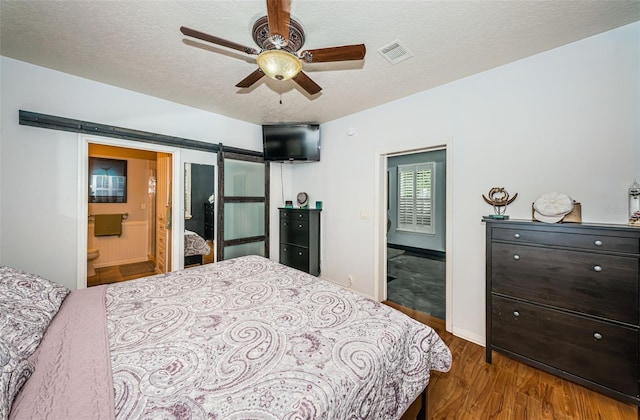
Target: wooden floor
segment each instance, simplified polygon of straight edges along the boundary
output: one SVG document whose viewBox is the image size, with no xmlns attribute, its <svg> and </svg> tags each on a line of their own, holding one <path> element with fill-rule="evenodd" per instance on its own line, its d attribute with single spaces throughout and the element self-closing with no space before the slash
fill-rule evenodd
<svg viewBox="0 0 640 420">
<path fill-rule="evenodd" d="M 443 321 L 387 301 L 385 303 L 434 328 L 450 348 L 453 356 L 452 369 L 447 373 L 433 372 L 428 389 L 429 419 L 442 419 L 471 420 L 498 419 L 513 420 L 528 419 L 629 420 L 640 419 L 637 406 L 623 403 L 587 389 L 581 386 L 528 366 L 494 352 L 492 365 L 485 362 L 485 348 L 447 333 Z"/>
</svg>

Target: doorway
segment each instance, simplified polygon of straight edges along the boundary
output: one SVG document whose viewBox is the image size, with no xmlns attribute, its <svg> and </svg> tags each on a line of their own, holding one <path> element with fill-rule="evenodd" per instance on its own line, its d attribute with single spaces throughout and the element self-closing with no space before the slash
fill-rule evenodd
<svg viewBox="0 0 640 420">
<path fill-rule="evenodd" d="M 451 138 L 441 143 L 430 146 L 399 149 L 393 147 L 377 152 L 375 159 L 375 186 L 377 192 L 376 200 L 375 259 L 376 272 L 375 270 L 374 297 L 381 302 L 387 300 L 387 268 L 388 264 L 387 253 L 387 242 L 388 210 L 391 204 L 389 200 L 388 158 L 393 157 L 441 150 L 445 151 L 445 207 L 444 212 L 445 220 L 445 327 L 450 333 L 453 329 L 453 295 L 452 262 L 453 258 L 452 251 L 453 247 L 451 223 L 453 211 L 452 206 L 452 187 L 451 164 L 452 160 L 451 145 Z"/>
<path fill-rule="evenodd" d="M 446 296 L 446 149 L 409 153 L 387 157 L 388 197 L 386 246 L 387 250 L 387 300 L 418 311 L 439 319 L 445 320 Z"/>
<path fill-rule="evenodd" d="M 90 274 L 95 275 L 92 270 L 113 267 L 105 277 L 113 277 L 109 282 L 127 280 L 171 270 L 179 265 L 174 260 L 178 257 L 172 250 L 177 249 L 178 235 L 172 235 L 173 226 L 179 227 L 177 213 L 172 211 L 172 198 L 177 195 L 174 168 L 179 160 L 179 151 L 169 147 L 124 140 L 93 137 L 79 135 L 80 144 L 78 156 L 79 191 L 78 210 L 78 255 L 77 260 L 78 272 L 77 285 L 78 289 L 87 287 Z M 123 162 L 124 171 L 120 170 L 124 178 L 120 180 L 125 190 L 125 197 L 113 202 L 91 202 L 91 184 L 89 159 L 100 156 Z M 109 228 L 105 235 L 95 235 L 95 219 L 97 215 L 114 217 Z M 95 251 L 99 254 L 90 261 L 88 255 L 95 256 Z M 97 284 L 106 283 L 99 279 Z M 119 223 L 114 220 L 119 215 Z"/>
<path fill-rule="evenodd" d="M 92 286 L 129 280 L 158 273 L 155 241 L 156 235 L 156 194 L 157 164 L 159 157 L 157 152 L 90 143 L 88 152 L 89 158 L 88 182 L 89 186 L 87 244 L 87 286 Z"/>
</svg>

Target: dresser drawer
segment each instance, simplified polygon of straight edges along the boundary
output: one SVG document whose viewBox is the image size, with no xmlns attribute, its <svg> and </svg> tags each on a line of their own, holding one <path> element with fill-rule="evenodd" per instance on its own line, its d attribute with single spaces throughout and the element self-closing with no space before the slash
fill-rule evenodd
<svg viewBox="0 0 640 420">
<path fill-rule="evenodd" d="M 306 248 L 293 245 L 285 244 L 280 244 L 280 263 L 302 271 L 309 272 L 309 250 Z"/>
<path fill-rule="evenodd" d="M 161 246 L 157 246 L 157 255 L 158 260 L 162 261 L 166 261 L 166 256 L 164 244 L 158 244 Z"/>
<path fill-rule="evenodd" d="M 640 242 L 638 238 L 609 236 L 605 235 L 591 234 L 584 234 L 560 232 L 553 232 L 546 230 L 540 230 L 520 229 L 515 228 L 494 228 L 492 232 L 492 238 L 498 240 L 561 247 L 566 247 L 609 252 L 616 252 L 638 254 L 640 251 Z"/>
<path fill-rule="evenodd" d="M 304 246 L 308 246 L 309 242 L 309 221 L 307 220 L 280 219 L 280 242 Z"/>
<path fill-rule="evenodd" d="M 624 257 L 595 253 L 561 250 L 522 245 L 493 243 L 491 266 L 492 274 L 490 291 L 518 298 L 611 319 L 635 325 L 639 325 L 638 276 L 638 259 L 633 257 Z"/>
<path fill-rule="evenodd" d="M 286 219 L 303 220 L 309 220 L 309 212 L 307 211 L 285 210 L 281 210 L 280 215 L 281 219 L 288 218 Z"/>
<path fill-rule="evenodd" d="M 638 356 L 639 336 L 638 329 L 611 324 L 502 297 L 492 295 L 492 346 L 515 353 L 631 396 L 637 397 L 639 392 L 638 379 Z"/>
<path fill-rule="evenodd" d="M 165 235 L 167 234 L 159 234 L 157 237 L 157 247 L 166 247 L 166 239 Z"/>
</svg>

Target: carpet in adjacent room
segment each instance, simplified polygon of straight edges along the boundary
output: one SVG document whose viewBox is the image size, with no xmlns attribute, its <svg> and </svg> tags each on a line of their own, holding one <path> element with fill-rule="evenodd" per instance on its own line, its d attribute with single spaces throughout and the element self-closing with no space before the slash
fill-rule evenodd
<svg viewBox="0 0 640 420">
<path fill-rule="evenodd" d="M 387 259 L 387 300 L 424 313 L 439 319 L 445 319 L 445 260 L 435 259 L 407 252 L 402 253 Z M 393 277 L 393 281 L 389 281 L 389 277 Z"/>
</svg>

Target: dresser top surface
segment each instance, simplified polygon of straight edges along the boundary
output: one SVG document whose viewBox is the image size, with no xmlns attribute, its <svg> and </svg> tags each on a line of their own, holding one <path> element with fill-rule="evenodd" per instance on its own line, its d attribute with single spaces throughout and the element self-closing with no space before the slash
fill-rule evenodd
<svg viewBox="0 0 640 420">
<path fill-rule="evenodd" d="M 487 223 L 487 226 L 496 227 L 515 228 L 524 228 L 542 230 L 556 231 L 560 232 L 564 231 L 587 230 L 614 230 L 627 233 L 640 235 L 640 226 L 634 226 L 623 224 L 584 223 L 545 223 L 536 221 L 521 219 L 498 220 L 484 219 L 483 222 Z"/>
<path fill-rule="evenodd" d="M 309 212 L 321 212 L 322 210 L 323 209 L 309 208 L 287 208 L 279 207 L 279 210 L 284 211 L 290 211 Z"/>
</svg>

